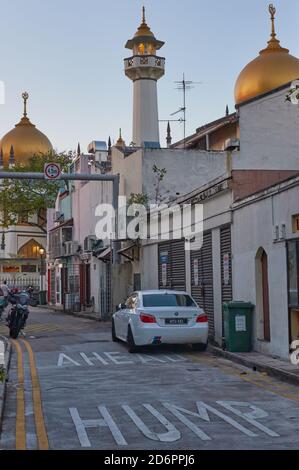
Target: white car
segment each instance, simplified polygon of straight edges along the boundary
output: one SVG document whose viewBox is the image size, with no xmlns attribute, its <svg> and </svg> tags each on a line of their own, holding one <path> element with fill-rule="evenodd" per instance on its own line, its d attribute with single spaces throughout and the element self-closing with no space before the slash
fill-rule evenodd
<svg viewBox="0 0 299 470">
<path fill-rule="evenodd" d="M 208 340 L 208 317 L 187 292 L 167 290 L 153 290 L 151 291 L 141 291 L 135 292 L 126 300 L 125 304 L 119 304 L 117 311 L 113 314 L 112 321 L 112 337 L 113 341 L 124 341 L 128 343 L 130 352 L 136 352 L 140 346 L 163 344 L 192 344 L 193 348 L 202 351 L 206 349 Z"/>
</svg>

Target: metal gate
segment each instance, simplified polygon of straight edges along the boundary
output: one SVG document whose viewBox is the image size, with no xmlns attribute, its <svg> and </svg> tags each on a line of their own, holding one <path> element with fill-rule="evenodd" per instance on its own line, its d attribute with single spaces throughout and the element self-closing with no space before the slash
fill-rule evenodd
<svg viewBox="0 0 299 470">
<path fill-rule="evenodd" d="M 212 232 L 210 231 L 203 234 L 203 244 L 201 250 L 191 251 L 191 291 L 192 295 L 202 309 L 203 308 L 209 319 L 209 335 L 214 337 L 215 330 L 214 323 L 214 306 L 213 283 L 213 269 L 212 246 Z"/>
<path fill-rule="evenodd" d="M 51 269 L 50 272 L 50 303 L 54 305 L 55 305 L 56 301 L 56 286 L 55 269 Z"/>
<path fill-rule="evenodd" d="M 65 311 L 72 311 L 77 312 L 81 310 L 80 297 L 80 265 L 75 263 L 69 265 L 66 271 L 65 285 L 64 306 Z"/>
<path fill-rule="evenodd" d="M 170 289 L 182 291 L 186 290 L 185 256 L 185 240 L 175 240 L 173 241 L 164 242 L 159 244 L 158 254 L 159 282 L 159 289 Z"/>
<path fill-rule="evenodd" d="M 110 260 L 105 262 L 105 266 L 100 277 L 100 300 L 101 318 L 104 319 L 108 318 L 112 314 L 111 297 L 111 264 Z"/>
</svg>

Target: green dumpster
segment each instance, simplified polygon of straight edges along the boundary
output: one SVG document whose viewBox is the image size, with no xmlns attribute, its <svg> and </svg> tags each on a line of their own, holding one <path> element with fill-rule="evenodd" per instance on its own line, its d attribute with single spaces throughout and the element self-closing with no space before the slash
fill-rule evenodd
<svg viewBox="0 0 299 470">
<path fill-rule="evenodd" d="M 249 352 L 252 348 L 252 314 L 254 306 L 251 302 L 233 301 L 228 303 L 223 303 L 224 317 L 224 337 L 226 349 L 231 352 Z"/>
</svg>

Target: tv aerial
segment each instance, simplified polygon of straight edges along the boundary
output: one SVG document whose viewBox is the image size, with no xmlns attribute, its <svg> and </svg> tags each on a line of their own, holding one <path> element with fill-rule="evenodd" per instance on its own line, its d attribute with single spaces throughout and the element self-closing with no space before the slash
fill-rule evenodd
<svg viewBox="0 0 299 470">
<path fill-rule="evenodd" d="M 175 116 L 180 113 L 183 115 L 177 119 L 160 120 L 160 122 L 176 122 L 183 123 L 184 125 L 184 147 L 185 149 L 186 129 L 186 113 L 187 109 L 186 104 L 186 92 L 194 88 L 194 85 L 201 84 L 203 83 L 201 82 L 196 82 L 188 80 L 185 80 L 185 74 L 183 74 L 183 76 L 182 80 L 177 81 L 173 82 L 177 85 L 176 89 L 183 92 L 183 105 L 176 111 L 170 114 L 170 116 Z"/>
<path fill-rule="evenodd" d="M 184 146 L 185 148 L 186 128 L 186 109 L 187 111 L 186 102 L 186 92 L 194 88 L 194 85 L 201 84 L 203 83 L 201 82 L 196 82 L 189 80 L 185 80 L 185 74 L 183 74 L 183 79 L 179 81 L 174 81 L 177 85 L 176 89 L 183 92 L 183 104 L 178 110 L 171 114 L 171 116 L 174 116 L 182 112 L 183 116 L 177 120 L 184 123 Z"/>
</svg>

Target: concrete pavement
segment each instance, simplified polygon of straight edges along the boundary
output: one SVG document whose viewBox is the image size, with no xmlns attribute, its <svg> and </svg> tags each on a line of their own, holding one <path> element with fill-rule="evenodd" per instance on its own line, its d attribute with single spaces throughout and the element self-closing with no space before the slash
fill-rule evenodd
<svg viewBox="0 0 299 470">
<path fill-rule="evenodd" d="M 299 419 L 299 389 L 268 376 L 209 353 L 194 353 L 187 347 L 166 347 L 145 350 L 136 355 L 129 354 L 125 345 L 111 342 L 110 324 L 68 316 L 40 309 L 32 309 L 25 339 L 14 342 L 12 355 L 0 448 L 5 449 L 23 448 L 32 449 L 143 449 L 147 450 L 212 449 L 298 449 Z"/>
<path fill-rule="evenodd" d="M 214 346 L 209 346 L 209 351 L 218 356 L 226 358 L 250 368 L 254 369 L 260 372 L 264 372 L 283 381 L 299 386 L 299 365 L 295 365 L 288 361 L 281 360 L 278 358 L 252 351 L 247 353 L 233 353 Z"/>
</svg>

